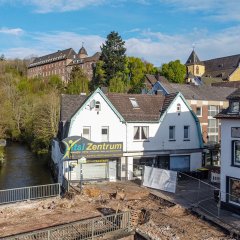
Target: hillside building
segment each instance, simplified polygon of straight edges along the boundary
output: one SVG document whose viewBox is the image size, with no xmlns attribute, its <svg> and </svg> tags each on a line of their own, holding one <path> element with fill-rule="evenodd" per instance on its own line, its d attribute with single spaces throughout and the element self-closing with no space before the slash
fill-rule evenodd
<svg viewBox="0 0 240 240">
<path fill-rule="evenodd" d="M 35 58 L 33 62 L 28 66 L 27 76 L 30 78 L 38 77 L 47 78 L 53 75 L 56 75 L 60 77 L 65 84 L 69 81 L 71 72 L 74 66 L 79 66 L 87 76 L 90 82 L 92 79 L 94 70 L 96 63 L 99 60 L 100 54 L 96 52 L 93 56 L 89 57 L 88 56 L 86 49 L 82 46 L 78 53 L 78 54 L 71 48 L 64 50 L 60 50 L 54 53 L 39 57 Z"/>
</svg>

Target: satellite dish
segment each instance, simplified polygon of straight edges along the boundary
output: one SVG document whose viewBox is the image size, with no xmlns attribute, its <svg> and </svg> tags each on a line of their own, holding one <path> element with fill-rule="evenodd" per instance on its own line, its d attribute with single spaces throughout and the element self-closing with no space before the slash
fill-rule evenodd
<svg viewBox="0 0 240 240">
<path fill-rule="evenodd" d="M 94 108 L 95 106 L 95 100 L 92 100 L 90 103 L 90 109 Z"/>
</svg>

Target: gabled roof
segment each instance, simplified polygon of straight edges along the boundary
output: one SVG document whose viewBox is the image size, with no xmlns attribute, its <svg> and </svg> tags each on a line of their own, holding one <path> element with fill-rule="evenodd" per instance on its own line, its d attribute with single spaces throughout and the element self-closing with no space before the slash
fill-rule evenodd
<svg viewBox="0 0 240 240">
<path fill-rule="evenodd" d="M 72 95 L 62 94 L 61 97 L 60 115 L 60 121 L 68 121 L 77 110 L 85 101 L 87 98 L 87 96 L 85 95 Z"/>
<path fill-rule="evenodd" d="M 35 58 L 33 62 L 27 67 L 29 68 L 34 67 L 40 65 L 42 65 L 57 61 L 68 59 L 72 59 L 76 53 L 72 48 L 68 48 L 70 49 L 60 50 L 57 51 L 57 52 L 46 55 L 39 57 Z"/>
<path fill-rule="evenodd" d="M 197 64 L 202 64 L 202 63 L 198 57 L 195 51 L 193 50 L 190 55 L 187 61 L 186 60 L 186 65 Z"/>
<path fill-rule="evenodd" d="M 222 81 L 220 82 L 212 83 L 212 86 L 227 87 L 236 88 L 240 88 L 240 81 Z"/>
<path fill-rule="evenodd" d="M 222 101 L 226 101 L 227 96 L 237 89 L 235 88 L 221 87 L 217 87 L 205 85 L 195 86 L 197 85 L 185 84 L 181 84 L 171 83 L 167 81 L 165 78 L 162 82 L 161 78 L 158 79 L 163 88 L 169 93 L 181 92 L 184 97 L 189 100 L 195 100 Z"/>
<path fill-rule="evenodd" d="M 166 110 L 170 104 L 176 96 L 176 93 L 168 95 L 169 96 L 157 95 L 152 95 L 132 94 L 110 93 L 106 94 L 107 97 L 127 122 L 158 122 L 161 116 Z M 140 107 L 135 109 L 131 103 L 130 98 L 135 99 L 137 103 Z"/>
<path fill-rule="evenodd" d="M 98 61 L 100 57 L 100 54 L 101 53 L 97 52 L 92 56 L 84 58 L 80 58 L 78 57 L 72 60 L 68 65 L 69 66 L 77 65 L 79 64 L 83 64 L 89 62 L 96 62 Z"/>
<path fill-rule="evenodd" d="M 227 98 L 227 99 L 231 99 L 229 100 L 234 99 L 240 99 L 240 90 L 238 87 L 238 89 L 231 93 Z"/>
<path fill-rule="evenodd" d="M 113 93 L 109 93 L 104 95 L 101 90 L 97 91 L 100 92 L 113 110 L 127 122 L 157 122 L 164 113 L 175 98 L 177 93 L 170 94 L 166 96 L 160 95 L 151 95 L 133 94 Z M 89 96 L 73 95 L 61 94 L 61 108 L 60 121 L 70 121 L 76 112 L 84 106 L 97 90 Z M 140 107 L 134 108 L 130 100 L 130 98 L 135 100 Z"/>
<path fill-rule="evenodd" d="M 205 71 L 204 76 L 218 77 L 224 79 L 228 79 L 228 78 L 235 70 L 239 65 L 240 61 L 240 54 L 238 54 L 236 55 L 229 56 L 218 58 L 212 59 L 204 61 L 203 62 L 205 66 Z"/>
</svg>

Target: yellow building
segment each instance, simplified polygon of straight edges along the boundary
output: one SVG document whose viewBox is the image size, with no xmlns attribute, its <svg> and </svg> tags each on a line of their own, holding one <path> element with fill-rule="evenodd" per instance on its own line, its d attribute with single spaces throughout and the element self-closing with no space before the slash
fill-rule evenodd
<svg viewBox="0 0 240 240">
<path fill-rule="evenodd" d="M 200 60 L 197 55 L 195 51 L 193 50 L 190 55 L 185 65 L 186 65 L 187 68 L 188 78 L 189 83 L 192 79 L 197 78 L 201 79 L 202 78 L 212 78 L 217 79 L 221 81 L 240 81 L 240 54 L 224 57 L 201 61 Z"/>
</svg>

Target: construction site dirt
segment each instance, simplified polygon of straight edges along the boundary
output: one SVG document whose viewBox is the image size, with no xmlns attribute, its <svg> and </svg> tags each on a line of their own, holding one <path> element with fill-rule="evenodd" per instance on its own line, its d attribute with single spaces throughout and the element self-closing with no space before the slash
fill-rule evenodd
<svg viewBox="0 0 240 240">
<path fill-rule="evenodd" d="M 0 237 L 10 236 L 11 235 L 45 228 L 84 219 L 111 214 L 116 212 L 127 211 L 131 211 L 132 221 L 132 228 L 144 236 L 148 236 L 149 239 L 168 240 L 184 240 L 188 239 L 199 240 L 218 240 L 233 239 L 228 236 L 222 230 L 199 218 L 180 206 L 174 204 L 155 196 L 150 193 L 149 189 L 140 186 L 132 182 L 120 182 L 114 183 L 107 182 L 103 183 L 99 183 L 84 185 L 81 193 L 73 189 L 64 198 L 52 198 L 18 203 L 5 205 L 0 206 Z"/>
</svg>

